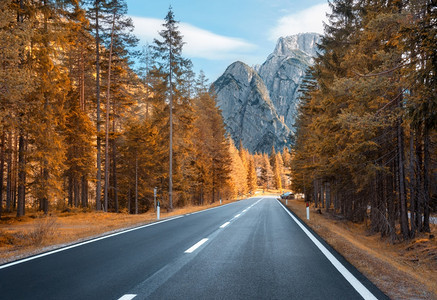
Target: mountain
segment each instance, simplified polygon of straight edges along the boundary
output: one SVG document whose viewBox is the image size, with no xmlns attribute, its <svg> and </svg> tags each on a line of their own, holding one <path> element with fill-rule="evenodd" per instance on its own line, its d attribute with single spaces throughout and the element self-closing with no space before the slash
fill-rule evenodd
<svg viewBox="0 0 437 300">
<path fill-rule="evenodd" d="M 213 85 L 215 91 L 218 96 L 218 104 L 222 111 L 228 132 L 237 144 L 241 140 L 244 146 L 252 151 L 266 152 L 270 151 L 272 145 L 277 145 L 284 148 L 291 133 L 289 129 L 279 117 L 273 104 L 269 97 L 269 93 L 262 79 L 254 69 L 241 62 L 235 62 L 228 67 L 224 73 Z"/>
<path fill-rule="evenodd" d="M 223 74 L 212 84 L 217 96 L 217 102 L 222 111 L 228 132 L 237 144 L 241 140 L 244 146 L 252 152 L 270 152 L 272 145 L 279 150 L 288 145 L 293 134 L 293 128 L 298 104 L 299 88 L 308 66 L 313 65 L 313 57 L 316 56 L 317 44 L 320 40 L 320 35 L 313 33 L 305 33 L 285 37 L 281 37 L 278 41 L 274 51 L 262 65 L 257 65 L 252 68 L 241 62 L 236 62 L 230 65 Z"/>
<path fill-rule="evenodd" d="M 299 94 L 298 90 L 308 67 L 313 64 L 313 57 L 316 56 L 316 46 L 320 39 L 318 34 L 305 33 L 286 37 L 281 37 L 278 41 L 274 51 L 261 66 L 259 70 L 259 75 L 263 80 L 269 92 L 270 97 L 279 115 L 283 117 L 286 124 L 292 131 L 297 113 L 298 99 Z"/>
</svg>

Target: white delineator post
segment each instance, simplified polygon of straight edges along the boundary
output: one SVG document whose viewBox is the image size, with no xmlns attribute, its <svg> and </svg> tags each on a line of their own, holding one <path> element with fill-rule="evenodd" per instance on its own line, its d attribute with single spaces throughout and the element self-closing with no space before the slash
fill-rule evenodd
<svg viewBox="0 0 437 300">
<path fill-rule="evenodd" d="M 157 220 L 161 219 L 160 218 L 160 204 L 158 200 L 157 205 Z"/>
<path fill-rule="evenodd" d="M 309 203 L 310 202 L 306 202 L 306 212 L 307 218 L 309 221 L 310 217 L 309 204 Z"/>
<path fill-rule="evenodd" d="M 288 205 L 288 198 L 286 198 L 286 205 Z"/>
<path fill-rule="evenodd" d="M 154 208 L 156 212 L 157 207 L 156 206 L 157 202 L 156 204 L 157 191 L 157 187 L 155 187 L 154 190 Z"/>
</svg>

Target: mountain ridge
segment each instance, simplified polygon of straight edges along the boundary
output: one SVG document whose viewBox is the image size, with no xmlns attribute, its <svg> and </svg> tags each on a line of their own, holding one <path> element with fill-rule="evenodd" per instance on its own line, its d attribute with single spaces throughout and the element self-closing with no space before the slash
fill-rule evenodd
<svg viewBox="0 0 437 300">
<path fill-rule="evenodd" d="M 223 74 L 211 85 L 217 96 L 217 103 L 222 111 L 227 130 L 237 145 L 241 140 L 244 147 L 253 152 L 270 152 L 273 145 L 278 151 L 290 145 L 293 134 L 293 127 L 298 105 L 298 90 L 307 69 L 314 62 L 313 57 L 317 52 L 316 46 L 321 36 L 314 33 L 303 33 L 279 38 L 275 48 L 263 64 L 251 67 L 240 61 L 235 62 L 228 66 Z"/>
</svg>

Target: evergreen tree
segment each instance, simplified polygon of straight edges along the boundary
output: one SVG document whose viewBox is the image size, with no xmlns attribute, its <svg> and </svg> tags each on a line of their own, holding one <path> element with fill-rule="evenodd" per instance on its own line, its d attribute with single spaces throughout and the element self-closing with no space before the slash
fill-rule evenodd
<svg viewBox="0 0 437 300">
<path fill-rule="evenodd" d="M 273 178 L 273 173 L 268 156 L 265 152 L 262 156 L 261 175 L 260 179 L 263 189 L 271 189 L 273 186 L 272 182 Z"/>
<path fill-rule="evenodd" d="M 182 36 L 178 29 L 178 25 L 171 7 L 170 6 L 168 13 L 165 18 L 164 29 L 159 33 L 162 40 L 155 39 L 152 48 L 154 52 L 153 56 L 157 64 L 157 72 L 162 78 L 167 88 L 166 91 L 166 96 L 168 101 L 169 113 L 169 161 L 168 184 L 169 210 L 173 210 L 173 145 L 173 129 L 174 125 L 173 114 L 174 104 L 187 104 L 181 96 L 182 92 L 179 88 L 182 83 L 184 72 L 189 61 L 182 57 L 182 51 L 183 45 Z"/>
<path fill-rule="evenodd" d="M 90 0 L 90 6 L 87 11 L 88 11 L 88 17 L 91 21 L 90 30 L 94 33 L 95 43 L 95 63 L 96 71 L 95 82 L 96 86 L 95 90 L 96 96 L 96 165 L 97 172 L 96 173 L 96 210 L 99 211 L 102 209 L 101 196 L 101 183 L 102 179 L 101 172 L 101 99 L 101 91 L 100 84 L 101 80 L 100 63 L 101 65 L 100 57 L 101 31 L 101 27 L 100 22 L 102 17 L 102 13 L 103 7 L 105 0 Z"/>
<path fill-rule="evenodd" d="M 235 146 L 231 138 L 228 137 L 228 142 L 231 159 L 231 170 L 230 174 L 229 185 L 232 191 L 233 197 L 240 197 L 247 192 L 247 173 L 240 156 L 238 150 Z"/>
<path fill-rule="evenodd" d="M 13 136 L 19 135 L 24 147 L 25 133 L 28 127 L 28 117 L 32 110 L 30 101 L 27 103 L 25 96 L 31 93 L 34 88 L 28 55 L 32 34 L 31 26 L 30 22 L 24 22 L 23 2 L 18 5 L 11 0 L 5 0 L 0 3 L 0 39 L 2 43 L 0 50 L 0 129 L 1 138 L 0 179 L 0 217 L 3 203 L 3 179 L 5 164 L 7 164 L 6 171 L 6 211 L 10 211 L 13 197 L 14 176 L 13 171 L 14 157 L 16 154 L 13 143 Z M 19 201 L 20 209 L 17 213 L 18 217 L 24 215 L 24 191 L 21 187 L 25 187 L 25 181 L 26 167 L 24 161 L 25 150 L 23 146 L 20 149 L 20 197 Z"/>
<path fill-rule="evenodd" d="M 248 167 L 247 180 L 248 188 L 249 192 L 254 193 L 257 188 L 257 176 L 256 172 L 254 159 L 253 156 L 250 156 L 249 159 Z"/>
<path fill-rule="evenodd" d="M 201 73 L 196 84 L 195 113 L 197 117 L 195 123 L 194 145 L 196 156 L 195 160 L 197 177 L 195 181 L 198 186 L 200 194 L 200 203 L 203 203 L 204 195 L 208 190 L 211 194 L 211 201 L 214 202 L 217 196 L 220 197 L 221 191 L 225 188 L 229 175 L 230 156 L 226 139 L 224 125 L 221 113 L 216 104 L 215 96 L 209 92 L 204 75 Z"/>
<path fill-rule="evenodd" d="M 92 121 L 89 115 L 92 102 L 91 100 L 94 92 L 94 88 L 92 84 L 94 72 L 93 63 L 93 53 L 89 46 L 93 43 L 94 39 L 89 32 L 89 21 L 86 17 L 85 12 L 80 7 L 76 6 L 71 16 L 71 26 L 67 32 L 68 48 L 66 46 L 66 52 L 62 63 L 67 67 L 71 86 L 71 90 L 67 97 L 65 106 L 67 111 L 65 128 L 66 156 L 66 169 L 68 202 L 70 206 L 77 206 L 88 207 L 88 199 L 89 181 L 94 170 L 93 166 L 94 162 L 94 148 L 92 141 L 96 131 L 92 128 Z"/>
</svg>

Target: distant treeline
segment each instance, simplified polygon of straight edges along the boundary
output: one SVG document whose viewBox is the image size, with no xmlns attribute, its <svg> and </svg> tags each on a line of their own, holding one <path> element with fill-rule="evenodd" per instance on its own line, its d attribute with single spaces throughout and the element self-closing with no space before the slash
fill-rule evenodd
<svg viewBox="0 0 437 300">
<path fill-rule="evenodd" d="M 292 171 L 294 189 L 301 191 L 319 207 L 323 207 L 356 222 L 369 222 L 370 229 L 394 240 L 399 232 L 404 240 L 414 237 L 417 232 L 430 232 L 430 212 L 437 209 L 437 12 L 436 2 L 432 0 L 394 1 L 369 1 L 335 0 L 330 3 L 332 9 L 320 47 L 320 54 L 307 76 L 303 87 Z"/>
</svg>

